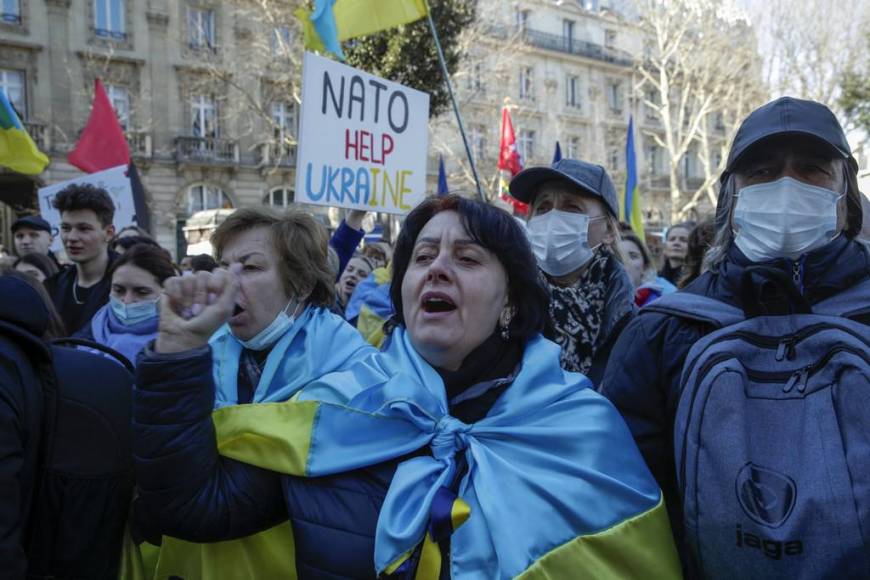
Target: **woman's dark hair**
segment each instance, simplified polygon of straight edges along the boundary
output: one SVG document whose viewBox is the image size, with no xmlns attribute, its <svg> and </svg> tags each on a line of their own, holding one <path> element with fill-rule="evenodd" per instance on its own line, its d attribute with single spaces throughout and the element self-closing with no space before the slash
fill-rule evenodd
<svg viewBox="0 0 870 580">
<path fill-rule="evenodd" d="M 115 207 L 110 196 L 105 189 L 89 184 L 71 184 L 58 193 L 52 202 L 53 207 L 61 213 L 68 211 L 85 210 L 90 210 L 94 212 L 103 227 L 111 225 L 114 217 Z"/>
<path fill-rule="evenodd" d="M 42 283 L 38 282 L 35 277 L 15 270 L 7 267 L 0 270 L 0 276 L 8 276 L 23 281 L 36 292 L 47 310 L 48 316 L 48 321 L 46 329 L 44 333 L 41 337 L 43 340 L 48 341 L 67 336 L 67 334 L 64 324 L 47 291 Z"/>
<path fill-rule="evenodd" d="M 680 279 L 677 284 L 679 288 L 684 288 L 702 274 L 704 260 L 706 253 L 713 243 L 716 234 L 715 223 L 714 219 L 710 218 L 702 222 L 692 229 L 688 237 L 688 246 L 687 253 L 682 270 L 682 274 Z"/>
<path fill-rule="evenodd" d="M 149 245 L 158 248 L 163 249 L 153 238 L 145 236 L 138 236 L 115 237 L 110 244 L 110 249 L 116 252 L 118 248 L 122 248 L 125 252 L 137 245 Z"/>
<path fill-rule="evenodd" d="M 212 272 L 218 265 L 216 261 L 208 254 L 200 254 L 195 256 L 191 260 L 191 267 L 193 272 L 205 271 Z"/>
<path fill-rule="evenodd" d="M 522 226 L 507 212 L 481 202 L 454 195 L 450 195 L 440 198 L 429 198 L 416 207 L 406 218 L 396 243 L 392 262 L 393 271 L 390 295 L 396 311 L 396 322 L 403 324 L 402 282 L 407 271 L 417 237 L 426 224 L 437 214 L 444 211 L 456 211 L 466 231 L 473 240 L 495 255 L 507 273 L 508 295 L 509 303 L 515 310 L 510 326 L 510 333 L 513 338 L 524 340 L 544 330 L 548 315 L 549 295 L 540 276 L 538 267 Z"/>
<path fill-rule="evenodd" d="M 46 255 L 39 253 L 31 252 L 20 257 L 13 263 L 12 267 L 15 268 L 21 263 L 29 264 L 39 269 L 44 274 L 46 278 L 50 277 L 59 271 L 57 264 L 50 258 Z"/>
<path fill-rule="evenodd" d="M 117 260 L 112 265 L 109 275 L 110 279 L 118 268 L 125 265 L 131 265 L 147 271 L 155 277 L 162 287 L 165 280 L 176 275 L 174 267 L 168 253 L 162 248 L 158 246 L 157 247 L 147 244 L 136 244 L 129 249 Z"/>
</svg>

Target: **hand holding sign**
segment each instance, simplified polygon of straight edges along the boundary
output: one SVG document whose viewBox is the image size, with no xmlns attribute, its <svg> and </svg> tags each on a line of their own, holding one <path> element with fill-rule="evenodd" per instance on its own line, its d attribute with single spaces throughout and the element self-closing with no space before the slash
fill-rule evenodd
<svg viewBox="0 0 870 580">
<path fill-rule="evenodd" d="M 405 214 L 425 198 L 429 99 L 428 95 L 307 52 L 304 59 L 301 123 L 296 178 L 296 191 L 300 202 L 372 211 Z"/>
</svg>

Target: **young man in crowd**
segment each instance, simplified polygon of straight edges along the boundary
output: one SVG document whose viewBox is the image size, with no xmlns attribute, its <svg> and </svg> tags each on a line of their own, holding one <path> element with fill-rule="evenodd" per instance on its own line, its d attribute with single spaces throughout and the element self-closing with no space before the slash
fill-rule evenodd
<svg viewBox="0 0 870 580">
<path fill-rule="evenodd" d="M 45 285 L 66 327 L 68 333 L 72 334 L 89 322 L 98 309 L 108 301 L 111 279 L 106 275 L 117 254 L 109 250 L 109 243 L 116 231 L 113 225 L 114 205 L 106 190 L 87 184 L 73 184 L 61 191 L 52 202 L 61 215 L 60 235 L 66 252 L 74 266 L 63 270 L 45 281 Z"/>
<path fill-rule="evenodd" d="M 39 215 L 28 215 L 20 218 L 14 222 L 11 228 L 14 240 L 15 254 L 20 257 L 30 253 L 36 253 L 48 256 L 57 264 L 57 260 L 50 248 L 53 241 L 53 237 L 50 224 Z"/>
</svg>

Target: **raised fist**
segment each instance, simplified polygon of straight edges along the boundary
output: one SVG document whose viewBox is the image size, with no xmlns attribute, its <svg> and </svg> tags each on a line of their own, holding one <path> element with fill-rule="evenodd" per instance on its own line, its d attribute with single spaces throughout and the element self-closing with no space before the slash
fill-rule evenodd
<svg viewBox="0 0 870 580">
<path fill-rule="evenodd" d="M 164 353 L 179 352 L 204 346 L 217 329 L 231 317 L 235 306 L 239 285 L 237 277 L 242 265 L 235 264 L 228 270 L 216 269 L 212 273 L 201 271 L 191 276 L 174 277 L 165 281 L 163 295 L 160 301 L 160 318 L 158 335 L 155 345 L 155 351 Z"/>
</svg>

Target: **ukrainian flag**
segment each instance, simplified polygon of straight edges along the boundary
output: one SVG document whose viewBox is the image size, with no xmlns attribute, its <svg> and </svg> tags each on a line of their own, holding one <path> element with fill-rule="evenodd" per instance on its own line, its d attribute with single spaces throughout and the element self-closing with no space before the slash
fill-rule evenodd
<svg viewBox="0 0 870 580">
<path fill-rule="evenodd" d="M 638 184 L 635 152 L 633 130 L 633 117 L 630 118 L 627 136 L 626 151 L 626 168 L 627 172 L 624 195 L 622 206 L 622 220 L 630 225 L 635 234 L 642 240 L 644 240 L 644 229 L 640 196 Z"/>
<path fill-rule="evenodd" d="M 4 91 L 0 90 L 0 165 L 23 174 L 33 175 L 41 173 L 49 163 L 47 156 L 39 150 L 24 128 Z"/>
<path fill-rule="evenodd" d="M 375 33 L 383 30 L 410 23 L 425 17 L 428 13 L 427 0 L 315 0 L 314 14 L 304 9 L 297 10 L 296 15 L 302 20 L 304 35 L 304 45 L 307 50 L 328 51 L 343 59 L 340 42 L 346 40 Z"/>
</svg>

